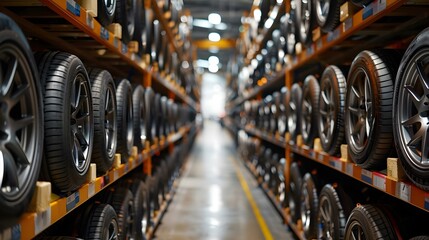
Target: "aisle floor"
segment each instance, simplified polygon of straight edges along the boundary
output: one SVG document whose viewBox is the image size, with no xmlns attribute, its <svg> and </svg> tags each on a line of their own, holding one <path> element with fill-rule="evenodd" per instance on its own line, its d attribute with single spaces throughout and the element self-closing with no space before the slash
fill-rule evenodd
<svg viewBox="0 0 429 240">
<path fill-rule="evenodd" d="M 239 160 L 234 143 L 226 129 L 222 129 L 217 122 L 206 121 L 204 127 L 198 136 L 190 154 L 174 198 L 162 220 L 155 234 L 156 239 L 195 240 L 245 239 L 249 240 L 270 239 L 293 239 L 291 234 L 283 223 L 281 218 L 258 185 L 253 177 Z"/>
</svg>

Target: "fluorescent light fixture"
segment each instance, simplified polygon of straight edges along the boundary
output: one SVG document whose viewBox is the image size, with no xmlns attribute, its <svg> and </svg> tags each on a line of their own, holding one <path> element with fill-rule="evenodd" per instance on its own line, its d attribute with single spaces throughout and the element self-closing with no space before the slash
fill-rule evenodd
<svg viewBox="0 0 429 240">
<path fill-rule="evenodd" d="M 212 73 L 217 73 L 219 69 L 220 68 L 216 65 L 209 65 L 209 66 L 208 70 Z"/>
<path fill-rule="evenodd" d="M 219 58 L 215 56 L 210 56 L 208 59 L 209 64 L 211 65 L 215 65 L 219 64 Z"/>
<path fill-rule="evenodd" d="M 221 16 L 219 14 L 215 13 L 210 13 L 208 17 L 208 21 L 212 24 L 217 25 L 215 24 L 220 24 L 221 22 Z"/>
<path fill-rule="evenodd" d="M 221 38 L 219 34 L 215 32 L 213 32 L 208 35 L 208 39 L 211 41 L 216 42 L 220 41 Z"/>
<path fill-rule="evenodd" d="M 203 19 L 194 19 L 192 23 L 193 25 L 193 26 L 197 27 L 211 29 L 209 28 L 214 28 L 218 30 L 226 30 L 228 27 L 229 26 L 225 23 L 220 23 L 215 25 L 211 23 L 207 20 Z"/>
</svg>

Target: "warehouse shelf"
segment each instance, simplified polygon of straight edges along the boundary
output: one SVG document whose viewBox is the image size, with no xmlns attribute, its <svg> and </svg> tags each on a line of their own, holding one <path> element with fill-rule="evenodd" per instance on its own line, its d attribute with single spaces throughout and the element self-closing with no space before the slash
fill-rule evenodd
<svg viewBox="0 0 429 240">
<path fill-rule="evenodd" d="M 245 131 L 262 139 L 273 144 L 277 145 L 277 146 L 285 148 L 286 144 L 284 137 L 283 137 L 278 134 L 273 134 L 264 132 L 260 130 L 249 124 L 244 127 Z"/>
<path fill-rule="evenodd" d="M 32 44 L 36 48 L 46 47 L 47 44 L 37 43 L 37 38 L 49 44 L 49 46 L 64 50 L 74 54 L 92 65 L 105 68 L 118 77 L 124 77 L 128 76 L 129 70 L 126 66 L 130 66 L 145 77 L 149 76 L 154 81 L 170 91 L 181 100 L 196 109 L 196 103 L 179 88 L 163 78 L 154 76 L 152 67 L 134 52 L 111 32 L 102 26 L 96 19 L 92 17 L 91 13 L 72 0 L 41 0 L 34 3 L 40 12 L 51 19 L 65 19 L 71 26 L 62 21 L 58 21 L 58 23 L 42 24 L 33 23 L 24 17 L 26 16 L 30 19 L 32 15 L 25 11 L 25 8 L 16 7 L 24 3 L 14 3 L 10 1 L 0 2 L 0 11 L 15 20 L 28 36 L 35 38 Z M 60 37 L 71 37 L 74 39 L 64 39 Z M 21 10 L 25 12 L 17 12 Z M 44 16 L 36 16 L 40 18 Z"/>
<path fill-rule="evenodd" d="M 302 146 L 298 146 L 291 142 L 287 143 L 283 140 L 283 141 L 278 140 L 275 136 L 267 134 L 248 125 L 243 128 L 246 132 L 284 148 L 288 148 L 294 153 L 322 164 L 335 170 L 343 174 L 351 177 L 372 187 L 388 194 L 409 204 L 429 212 L 429 193 L 419 188 L 409 181 L 397 181 L 388 177 L 385 173 L 366 170 L 358 166 L 354 163 L 334 156 L 331 156 L 321 151 L 317 151 L 304 145 Z"/>
<path fill-rule="evenodd" d="M 171 144 L 173 144 L 187 134 L 190 130 L 191 126 L 189 125 L 180 128 L 178 132 L 170 134 L 163 143 L 159 142 L 142 151 L 137 157 L 131 157 L 127 163 L 121 164 L 104 175 L 96 178 L 93 182 L 86 183 L 78 190 L 66 197 L 58 197 L 50 203 L 50 207 L 45 212 L 31 213 L 26 213 L 22 216 L 19 224 L 4 231 L 11 231 L 12 235 L 12 239 L 32 239 L 44 230 L 90 199 L 96 194 L 105 189 L 113 183 L 120 179 L 128 173 L 139 166 L 147 160 L 164 149 Z"/>
</svg>

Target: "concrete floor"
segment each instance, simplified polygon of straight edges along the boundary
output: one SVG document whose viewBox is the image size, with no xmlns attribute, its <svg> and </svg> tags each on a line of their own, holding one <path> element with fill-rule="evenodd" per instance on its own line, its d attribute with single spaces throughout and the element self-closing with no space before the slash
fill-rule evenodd
<svg viewBox="0 0 429 240">
<path fill-rule="evenodd" d="M 291 234 L 288 230 L 287 226 L 283 225 L 280 217 L 248 171 L 240 161 L 237 156 L 236 150 L 232 139 L 225 129 L 221 128 L 218 123 L 206 121 L 204 128 L 199 134 L 190 155 L 183 175 L 180 181 L 176 194 L 155 234 L 156 239 L 197 240 L 244 239 L 248 240 L 271 239 L 293 239 Z M 250 202 L 242 186 L 247 184 L 251 197 Z M 260 212 L 259 221 L 255 214 L 255 209 Z M 265 231 L 261 230 L 265 222 L 267 227 Z M 252 201 L 257 203 L 252 209 Z M 240 182 L 240 178 L 245 181 Z"/>
</svg>

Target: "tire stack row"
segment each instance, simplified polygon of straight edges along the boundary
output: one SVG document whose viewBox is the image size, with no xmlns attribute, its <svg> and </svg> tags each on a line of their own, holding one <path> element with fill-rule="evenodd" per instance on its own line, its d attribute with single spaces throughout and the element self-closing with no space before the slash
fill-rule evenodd
<svg viewBox="0 0 429 240">
<path fill-rule="evenodd" d="M 121 153 L 122 162 L 127 162 L 133 146 L 137 146 L 140 152 L 143 148 L 144 141 L 150 141 L 177 132 L 179 128 L 191 122 L 195 117 L 195 112 L 188 107 L 180 105 L 156 93 L 150 88 L 145 89 L 140 86 L 132 87 L 130 81 L 123 79 L 115 82 L 108 71 L 95 68 L 87 69 L 79 58 L 71 54 L 57 51 L 32 53 L 25 37 L 17 25 L 7 16 L 0 14 L 1 27 L 0 31 L 2 48 L 0 52 L 2 89 L 1 96 L 2 113 L 1 164 L 3 169 L 1 173 L 0 212 L 0 230 L 16 223 L 27 207 L 33 192 L 36 180 L 51 181 L 53 192 L 59 195 L 66 195 L 78 189 L 86 180 L 86 174 L 92 161 L 97 164 L 97 175 L 104 175 L 112 166 L 115 153 Z"/>
</svg>

